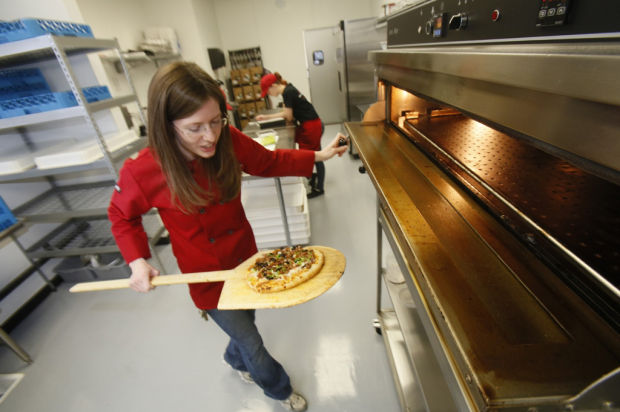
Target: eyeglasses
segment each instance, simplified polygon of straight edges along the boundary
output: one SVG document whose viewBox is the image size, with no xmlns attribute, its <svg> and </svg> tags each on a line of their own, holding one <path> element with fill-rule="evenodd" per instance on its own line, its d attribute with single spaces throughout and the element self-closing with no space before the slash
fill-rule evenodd
<svg viewBox="0 0 620 412">
<path fill-rule="evenodd" d="M 202 137 L 206 133 L 208 128 L 214 134 L 219 133 L 222 128 L 228 124 L 228 118 L 225 116 L 219 119 L 215 119 L 208 123 L 194 125 L 188 128 L 182 128 L 176 127 L 190 139 L 196 139 Z"/>
</svg>

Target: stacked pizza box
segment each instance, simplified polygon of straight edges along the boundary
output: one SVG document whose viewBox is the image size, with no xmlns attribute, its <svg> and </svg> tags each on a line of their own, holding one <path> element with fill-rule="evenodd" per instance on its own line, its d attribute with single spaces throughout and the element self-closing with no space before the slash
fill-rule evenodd
<svg viewBox="0 0 620 412">
<path fill-rule="evenodd" d="M 287 245 L 285 231 L 276 188 L 275 180 L 270 178 L 244 180 L 242 187 L 242 201 L 248 219 L 253 229 L 257 243 L 258 249 L 270 249 Z M 305 187 L 301 178 L 297 177 L 280 178 L 291 240 L 293 245 L 310 243 L 310 220 Z"/>
<path fill-rule="evenodd" d="M 92 139 L 67 141 L 61 146 L 37 155 L 34 159 L 36 166 L 40 169 L 71 166 L 90 163 L 104 156 L 95 139 L 91 138 Z M 134 130 L 131 129 L 123 131 L 104 135 L 103 138 L 109 152 L 113 152 L 135 141 L 139 138 Z"/>
<path fill-rule="evenodd" d="M 94 138 L 81 140 L 77 139 L 68 139 L 60 143 L 49 143 L 32 152 L 24 146 L 12 149 L 0 154 L 0 175 L 3 175 L 22 172 L 34 168 L 45 169 L 71 166 L 90 163 L 104 156 Z M 140 137 L 132 129 L 108 134 L 103 136 L 105 142 L 109 151 L 113 152 L 135 141 Z"/>
</svg>

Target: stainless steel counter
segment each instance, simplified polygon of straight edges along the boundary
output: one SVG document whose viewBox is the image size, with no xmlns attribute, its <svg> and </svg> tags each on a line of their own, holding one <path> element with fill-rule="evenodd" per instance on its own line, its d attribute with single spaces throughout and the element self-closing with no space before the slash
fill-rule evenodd
<svg viewBox="0 0 620 412">
<path fill-rule="evenodd" d="M 241 131 L 250 137 L 255 138 L 262 133 L 266 133 L 269 131 L 273 131 L 279 136 L 276 146 L 277 149 L 295 149 L 295 143 L 294 139 L 295 133 L 295 125 L 289 125 L 281 127 L 277 127 L 265 129 L 260 129 L 258 125 L 251 122 Z"/>
</svg>

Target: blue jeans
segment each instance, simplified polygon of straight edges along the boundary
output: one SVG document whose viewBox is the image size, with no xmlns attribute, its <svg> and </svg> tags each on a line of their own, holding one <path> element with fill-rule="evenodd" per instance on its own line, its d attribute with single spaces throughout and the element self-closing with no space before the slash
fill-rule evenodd
<svg viewBox="0 0 620 412">
<path fill-rule="evenodd" d="M 293 393 L 289 377 L 282 367 L 267 351 L 263 344 L 262 339 L 255 324 L 255 310 L 221 310 L 214 309 L 205 311 L 231 339 L 224 354 L 224 360 L 236 370 L 249 372 L 254 381 L 261 387 L 266 395 L 277 400 L 287 399 Z"/>
</svg>

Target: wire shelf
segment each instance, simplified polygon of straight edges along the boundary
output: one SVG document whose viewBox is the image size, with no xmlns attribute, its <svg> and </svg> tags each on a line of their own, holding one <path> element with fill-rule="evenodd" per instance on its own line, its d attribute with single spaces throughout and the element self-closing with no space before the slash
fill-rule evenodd
<svg viewBox="0 0 620 412">
<path fill-rule="evenodd" d="M 119 252 L 119 251 L 111 232 L 111 222 L 105 217 L 94 219 L 83 219 L 79 218 L 71 219 L 25 251 L 30 258 L 56 257 Z M 155 245 L 165 230 L 156 212 L 143 216 L 143 225 L 148 236 L 150 245 Z"/>
<path fill-rule="evenodd" d="M 106 215 L 109 202 L 113 189 L 114 183 L 110 182 L 102 182 L 94 184 L 75 185 L 55 187 L 14 210 L 17 217 L 27 220 L 29 222 L 46 222 L 64 220 L 73 217 L 80 217 Z"/>
</svg>

